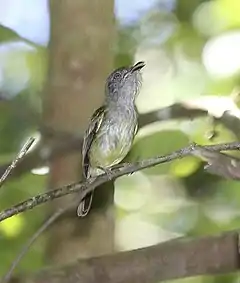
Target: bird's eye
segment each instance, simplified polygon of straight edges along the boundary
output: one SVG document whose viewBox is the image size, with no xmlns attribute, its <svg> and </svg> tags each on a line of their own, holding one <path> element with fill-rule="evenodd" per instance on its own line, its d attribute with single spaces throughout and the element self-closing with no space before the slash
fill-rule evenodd
<svg viewBox="0 0 240 283">
<path fill-rule="evenodd" d="M 121 78 L 121 74 L 118 72 L 117 72 L 114 77 L 116 79 L 120 79 Z"/>
</svg>

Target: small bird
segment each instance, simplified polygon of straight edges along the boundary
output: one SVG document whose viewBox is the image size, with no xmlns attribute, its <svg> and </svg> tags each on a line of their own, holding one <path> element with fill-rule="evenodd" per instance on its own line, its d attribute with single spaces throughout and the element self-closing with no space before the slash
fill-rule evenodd
<svg viewBox="0 0 240 283">
<path fill-rule="evenodd" d="M 141 61 L 130 67 L 122 67 L 116 70 L 109 75 L 106 81 L 105 92 L 105 100 L 104 105 L 97 109 L 92 116 L 90 123 L 84 135 L 82 150 L 82 157 L 83 177 L 86 179 L 96 176 L 108 171 L 111 167 L 118 164 L 123 160 L 130 150 L 135 136 L 137 132 L 138 124 L 138 113 L 135 104 L 135 100 L 140 91 L 142 80 L 141 70 L 145 65 L 145 63 Z M 77 215 L 83 217 L 87 215 L 91 207 L 93 192 L 91 192 L 81 201 L 77 209 Z"/>
</svg>

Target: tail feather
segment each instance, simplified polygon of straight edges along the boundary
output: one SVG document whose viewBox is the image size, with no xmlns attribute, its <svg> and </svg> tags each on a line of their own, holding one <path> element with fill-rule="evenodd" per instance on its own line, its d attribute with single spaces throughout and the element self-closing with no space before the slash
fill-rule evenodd
<svg viewBox="0 0 240 283">
<path fill-rule="evenodd" d="M 77 215 L 80 217 L 85 217 L 89 212 L 91 207 L 93 196 L 93 192 L 89 192 L 91 193 L 88 193 L 85 197 L 80 203 L 78 206 L 77 211 Z"/>
</svg>

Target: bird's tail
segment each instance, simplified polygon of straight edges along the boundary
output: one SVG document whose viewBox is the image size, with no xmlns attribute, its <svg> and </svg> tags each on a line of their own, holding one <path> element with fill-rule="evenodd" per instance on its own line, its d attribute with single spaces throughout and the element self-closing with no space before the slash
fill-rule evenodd
<svg viewBox="0 0 240 283">
<path fill-rule="evenodd" d="M 80 203 L 78 206 L 77 211 L 77 215 L 80 217 L 84 217 L 88 214 L 91 207 L 93 196 L 93 191 L 89 193 L 88 193 Z"/>
</svg>

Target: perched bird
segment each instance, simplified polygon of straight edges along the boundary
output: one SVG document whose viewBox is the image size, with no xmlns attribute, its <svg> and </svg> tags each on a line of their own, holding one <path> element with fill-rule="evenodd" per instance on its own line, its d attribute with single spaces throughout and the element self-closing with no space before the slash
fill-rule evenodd
<svg viewBox="0 0 240 283">
<path fill-rule="evenodd" d="M 83 174 L 85 179 L 99 175 L 108 170 L 113 166 L 119 163 L 123 160 L 130 150 L 138 127 L 138 115 L 135 103 L 135 99 L 139 93 L 142 81 L 142 78 L 140 70 L 145 66 L 145 63 L 141 61 L 130 67 L 121 67 L 110 74 L 106 81 L 105 94 L 105 100 L 104 105 L 99 108 L 94 112 L 89 125 L 84 135 L 82 151 L 82 160 Z M 79 205 L 77 211 L 77 215 L 82 217 L 87 215 L 91 207 L 93 192 L 86 195 Z"/>
</svg>

